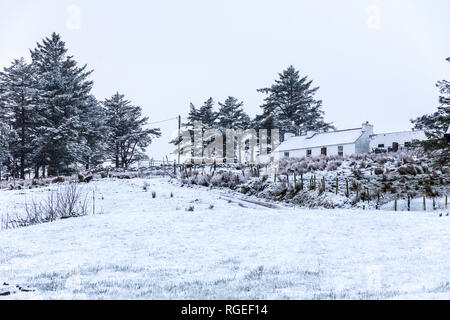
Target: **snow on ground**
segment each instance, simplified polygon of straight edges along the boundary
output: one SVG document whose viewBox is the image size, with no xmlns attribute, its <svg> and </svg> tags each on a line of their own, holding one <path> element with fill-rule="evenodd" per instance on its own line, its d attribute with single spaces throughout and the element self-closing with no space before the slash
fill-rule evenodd
<svg viewBox="0 0 450 320">
<path fill-rule="evenodd" d="M 231 193 L 199 187 L 183 188 L 162 178 L 155 179 L 107 180 L 94 181 L 86 187 L 90 190 L 95 189 L 97 212 L 103 213 L 11 230 L 0 230 L 0 292 L 10 291 L 11 295 L 0 297 L 4 299 L 392 299 L 402 298 L 450 299 L 450 218 L 433 213 L 342 210 L 310 210 L 279 206 L 275 209 L 240 200 L 237 194 L 229 201 Z M 20 211 L 26 199 L 49 191 L 42 189 L 15 191 L 0 191 L 0 206 L 11 211 Z M 16 286 L 34 289 L 34 292 L 22 292 Z M 146 193 L 142 187 L 145 182 L 150 183 Z M 156 190 L 156 199 L 152 198 L 151 192 Z M 185 211 L 193 205 L 194 212 Z"/>
</svg>

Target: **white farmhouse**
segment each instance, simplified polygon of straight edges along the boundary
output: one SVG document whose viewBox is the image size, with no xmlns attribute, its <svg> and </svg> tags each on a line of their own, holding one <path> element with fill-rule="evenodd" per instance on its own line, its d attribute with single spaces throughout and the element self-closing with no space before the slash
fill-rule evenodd
<svg viewBox="0 0 450 320">
<path fill-rule="evenodd" d="M 363 154 L 380 150 L 384 152 L 389 151 L 397 151 L 409 147 L 412 141 L 417 140 L 425 140 L 426 138 L 424 131 L 410 131 L 380 134 L 374 134 L 374 126 L 366 122 L 359 128 L 326 132 L 309 132 L 305 135 L 297 136 L 288 133 L 285 136 L 284 142 L 280 144 L 276 151 L 280 159 L 285 158 L 325 155 L 337 155 L 344 156 L 354 154 Z"/>
<path fill-rule="evenodd" d="M 382 134 L 378 134 L 371 136 L 370 147 L 370 151 L 380 150 L 395 151 L 406 149 L 410 146 L 412 142 L 416 140 L 421 141 L 426 140 L 426 136 L 424 131 L 404 131 L 402 132 L 386 133 Z"/>
<path fill-rule="evenodd" d="M 332 132 L 309 132 L 305 135 L 299 136 L 292 136 L 292 134 L 285 134 L 285 140 L 276 150 L 281 158 L 312 156 L 325 155 L 341 155 L 341 156 L 366 153 L 370 151 L 370 138 L 373 134 L 373 125 L 366 123 L 360 128 L 334 131 Z"/>
</svg>

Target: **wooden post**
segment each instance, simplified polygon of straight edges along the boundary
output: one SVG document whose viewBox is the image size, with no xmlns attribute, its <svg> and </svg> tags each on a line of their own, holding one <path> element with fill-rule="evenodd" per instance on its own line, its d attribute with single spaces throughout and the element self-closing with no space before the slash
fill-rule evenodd
<svg viewBox="0 0 450 320">
<path fill-rule="evenodd" d="M 303 172 L 301 175 L 301 188 L 303 192 L 304 186 Z"/>
<path fill-rule="evenodd" d="M 290 186 L 289 179 L 289 175 L 290 174 L 286 173 L 287 181 L 288 188 Z"/>
<path fill-rule="evenodd" d="M 297 181 L 296 172 L 294 172 L 294 189 L 297 190 Z"/>
<path fill-rule="evenodd" d="M 339 181 L 338 177 L 336 177 L 336 195 L 338 195 Z"/>
<path fill-rule="evenodd" d="M 316 184 L 317 180 L 315 175 L 314 174 L 313 183 L 313 187 L 315 191 L 316 189 Z"/>
<path fill-rule="evenodd" d="M 356 187 L 356 200 L 358 200 L 359 196 L 359 184 L 357 184 Z"/>
<path fill-rule="evenodd" d="M 409 194 L 408 196 L 407 203 L 408 211 L 410 211 L 411 207 L 410 208 L 411 204 L 411 198 Z"/>
<path fill-rule="evenodd" d="M 424 194 L 423 199 L 423 206 L 425 212 L 426 210 L 426 197 Z"/>
<path fill-rule="evenodd" d="M 93 215 L 95 215 L 95 188 L 93 191 Z"/>
<path fill-rule="evenodd" d="M 446 195 L 445 198 L 445 209 L 449 208 L 448 207 L 448 195 Z"/>
<path fill-rule="evenodd" d="M 397 211 L 397 195 L 394 202 L 394 210 Z"/>
<path fill-rule="evenodd" d="M 180 161 L 181 151 L 180 149 L 181 145 L 181 114 L 178 118 L 178 140 L 179 138 L 178 145 L 178 165 L 180 165 Z"/>
<path fill-rule="evenodd" d="M 274 169 L 274 183 L 276 183 L 277 174 L 277 170 L 275 167 Z"/>
<path fill-rule="evenodd" d="M 347 178 L 346 181 L 346 195 L 348 198 L 350 194 L 349 193 L 349 183 Z"/>
</svg>

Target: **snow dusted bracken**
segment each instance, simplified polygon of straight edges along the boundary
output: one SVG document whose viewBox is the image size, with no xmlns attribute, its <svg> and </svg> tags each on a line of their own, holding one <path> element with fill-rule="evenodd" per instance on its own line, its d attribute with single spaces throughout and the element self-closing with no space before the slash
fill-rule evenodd
<svg viewBox="0 0 450 320">
<path fill-rule="evenodd" d="M 0 299 L 347 299 L 450 298 L 450 257 L 449 238 L 450 218 L 437 212 L 420 213 L 350 210 L 307 210 L 255 201 L 229 189 L 210 189 L 193 185 L 183 187 L 175 180 L 168 182 L 166 178 L 138 179 L 97 179 L 85 186 L 95 193 L 98 214 L 11 230 L 0 230 L 0 293 L 9 292 Z M 24 203 L 32 197 L 46 197 L 51 190 L 44 187 L 24 190 L 0 191 L 1 212 L 5 213 L 5 202 L 9 212 L 24 212 Z M 150 190 L 158 190 L 156 198 L 141 188 L 145 182 Z M 252 180 L 256 188 L 260 181 Z"/>
</svg>

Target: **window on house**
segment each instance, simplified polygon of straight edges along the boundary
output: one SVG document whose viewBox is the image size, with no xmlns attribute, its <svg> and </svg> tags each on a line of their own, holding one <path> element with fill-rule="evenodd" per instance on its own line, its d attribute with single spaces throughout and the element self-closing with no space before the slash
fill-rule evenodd
<svg viewBox="0 0 450 320">
<path fill-rule="evenodd" d="M 342 146 L 338 146 L 338 155 L 340 156 L 344 156 L 344 147 Z"/>
<path fill-rule="evenodd" d="M 327 154 L 327 149 L 328 148 L 325 147 L 321 148 L 321 155 L 322 155 L 326 156 Z"/>
<path fill-rule="evenodd" d="M 285 158 L 289 158 L 290 154 L 289 152 L 285 152 L 284 155 Z"/>
<path fill-rule="evenodd" d="M 378 148 L 383 148 L 386 146 L 384 144 L 380 144 L 379 143 Z"/>
<path fill-rule="evenodd" d="M 306 152 L 307 157 L 311 157 L 312 155 L 312 150 L 308 149 Z"/>
</svg>

